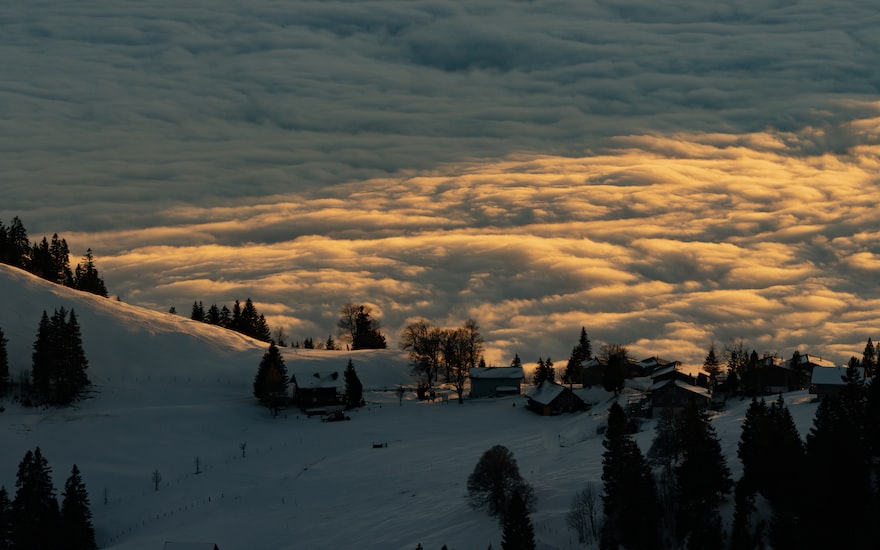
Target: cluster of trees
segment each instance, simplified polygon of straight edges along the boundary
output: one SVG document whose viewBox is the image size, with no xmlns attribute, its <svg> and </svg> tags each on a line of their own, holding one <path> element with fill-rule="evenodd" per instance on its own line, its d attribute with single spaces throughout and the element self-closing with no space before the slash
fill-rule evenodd
<svg viewBox="0 0 880 550">
<path fill-rule="evenodd" d="M 483 453 L 467 481 L 467 492 L 470 505 L 477 509 L 485 509 L 490 516 L 498 517 L 502 526 L 502 550 L 535 550 L 534 530 L 529 514 L 535 510 L 536 500 L 533 489 L 522 477 L 512 451 L 501 445 L 496 445 Z"/>
<path fill-rule="evenodd" d="M 38 447 L 33 451 L 28 450 L 18 467 L 15 496 L 11 501 L 5 487 L 0 487 L 0 549 L 93 550 L 97 549 L 88 493 L 77 466 L 73 465 L 70 476 L 66 480 L 60 506 L 56 497 L 48 462 Z"/>
<path fill-rule="evenodd" d="M 50 318 L 44 309 L 42 315 L 33 347 L 31 376 L 32 380 L 31 396 L 40 404 L 67 406 L 83 397 L 90 384 L 87 374 L 88 362 L 83 347 L 81 334 L 75 311 L 71 309 L 69 313 L 62 307 L 54 312 Z"/>
<path fill-rule="evenodd" d="M 70 266 L 70 253 L 66 240 L 54 234 L 50 240 L 45 237 L 38 243 L 31 244 L 22 221 L 16 216 L 7 228 L 0 220 L 0 263 L 20 268 L 51 282 L 106 297 L 108 293 L 104 282 L 95 266 L 94 258 L 90 248 L 77 266 L 72 270 Z"/>
<path fill-rule="evenodd" d="M 429 389 L 439 382 L 442 375 L 444 383 L 452 384 L 458 396 L 459 403 L 463 402 L 463 393 L 470 369 L 486 365 L 483 356 L 483 340 L 476 321 L 469 319 L 460 328 L 448 329 L 433 326 L 426 320 L 415 321 L 404 328 L 400 337 L 400 348 L 409 351 L 414 374 L 418 376 L 422 384 Z"/>
<path fill-rule="evenodd" d="M 753 397 L 744 420 L 736 454 L 743 466 L 743 476 L 734 484 L 717 436 L 706 411 L 693 406 L 663 415 L 656 425 L 655 436 L 646 457 L 631 436 L 637 429 L 616 402 L 610 409 L 603 444 L 602 492 L 591 483 L 575 495 L 566 521 L 584 543 L 595 544 L 604 549 L 621 548 L 644 549 L 667 548 L 713 549 L 792 548 L 874 548 L 880 534 L 880 527 L 873 520 L 880 505 L 880 409 L 880 383 L 866 383 L 856 367 L 847 370 L 845 389 L 822 400 L 811 428 L 804 442 L 782 398 L 770 404 Z M 728 534 L 723 527 L 718 507 L 732 494 L 734 503 L 733 523 Z"/>
<path fill-rule="evenodd" d="M 276 417 L 279 410 L 287 404 L 290 398 L 289 391 L 290 380 L 281 350 L 271 341 L 270 346 L 261 359 L 253 384 L 253 393 L 260 403 L 270 409 Z M 347 409 L 352 409 L 363 405 L 363 385 L 357 374 L 353 361 L 350 358 L 344 371 L 344 401 Z"/>
<path fill-rule="evenodd" d="M 218 307 L 215 303 L 205 309 L 202 301 L 194 301 L 191 312 L 191 319 L 229 329 L 265 342 L 272 340 L 270 329 L 264 315 L 258 312 L 251 299 L 247 298 L 244 306 L 236 299 L 231 310 L 225 305 Z"/>
<path fill-rule="evenodd" d="M 87 375 L 88 363 L 83 347 L 80 328 L 74 309 L 68 313 L 63 307 L 55 311 L 51 317 L 43 310 L 33 347 L 31 376 L 23 376 L 21 391 L 22 403 L 26 405 L 44 405 L 67 406 L 82 398 L 91 385 Z M 8 340 L 0 328 L 0 397 L 5 396 L 13 386 L 13 382 L 10 378 L 7 346 Z"/>
<path fill-rule="evenodd" d="M 368 305 L 362 304 L 347 303 L 340 309 L 340 318 L 337 324 L 341 338 L 347 342 L 352 350 L 375 349 L 386 349 L 387 345 L 385 337 L 380 330 L 382 324 L 372 316 L 372 310 Z"/>
</svg>

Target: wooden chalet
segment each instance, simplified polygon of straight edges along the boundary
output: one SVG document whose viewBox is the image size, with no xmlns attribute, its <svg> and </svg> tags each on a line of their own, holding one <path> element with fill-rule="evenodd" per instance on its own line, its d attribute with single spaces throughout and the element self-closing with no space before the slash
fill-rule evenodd
<svg viewBox="0 0 880 550">
<path fill-rule="evenodd" d="M 528 402 L 528 408 L 533 411 L 544 416 L 557 415 L 563 413 L 570 413 L 588 409 L 587 404 L 568 387 L 546 380 L 538 386 L 534 388 L 527 394 Z"/>
<path fill-rule="evenodd" d="M 344 381 L 337 371 L 323 373 L 315 373 L 310 376 L 292 376 L 292 383 L 294 387 L 294 400 L 306 414 L 325 414 L 339 407 L 344 405 Z"/>
<path fill-rule="evenodd" d="M 521 395 L 521 384 L 524 378 L 523 367 L 477 367 L 469 370 L 470 388 L 470 394 L 471 398 L 494 397 L 508 395 Z"/>
</svg>

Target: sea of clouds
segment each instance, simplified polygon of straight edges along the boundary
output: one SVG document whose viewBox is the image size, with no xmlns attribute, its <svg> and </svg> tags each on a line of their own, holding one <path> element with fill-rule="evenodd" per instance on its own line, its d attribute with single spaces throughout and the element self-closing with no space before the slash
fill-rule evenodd
<svg viewBox="0 0 880 550">
<path fill-rule="evenodd" d="M 472 316 L 483 328 L 490 363 L 505 364 L 517 352 L 528 362 L 549 355 L 562 366 L 583 325 L 595 342 L 625 343 L 639 356 L 655 355 L 699 365 L 709 346 L 741 337 L 749 348 L 788 357 L 795 348 L 843 362 L 878 335 L 878 160 L 880 156 L 880 71 L 876 62 L 880 16 L 870 2 L 792 1 L 400 1 L 277 2 L 265 0 L 21 1 L 0 7 L 0 165 L 3 169 L 0 221 L 19 215 L 34 239 L 58 231 L 78 255 L 91 246 L 111 292 L 132 303 L 188 314 L 192 300 L 224 304 L 248 297 L 295 341 L 334 334 L 338 308 L 347 301 L 372 303 L 394 346 L 401 326 L 419 317 L 452 327 Z"/>
</svg>

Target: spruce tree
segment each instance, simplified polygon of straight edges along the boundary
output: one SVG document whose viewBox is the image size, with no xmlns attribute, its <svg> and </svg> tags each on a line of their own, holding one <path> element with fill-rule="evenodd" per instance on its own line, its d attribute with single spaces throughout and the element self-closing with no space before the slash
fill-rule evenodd
<svg viewBox="0 0 880 550">
<path fill-rule="evenodd" d="M 682 458 L 675 470 L 677 506 L 676 532 L 680 542 L 689 536 L 688 547 L 693 549 L 704 548 L 721 548 L 723 544 L 718 506 L 723 497 L 730 492 L 732 485 L 730 473 L 718 439 L 705 411 L 693 405 L 684 408 L 680 424 L 679 438 Z"/>
<path fill-rule="evenodd" d="M 504 517 L 502 540 L 502 550 L 535 550 L 536 546 L 533 526 L 530 519 L 527 508 L 522 496 L 519 491 L 515 491 L 511 499 L 509 507 Z"/>
<path fill-rule="evenodd" d="M 74 282 L 76 289 L 95 294 L 100 296 L 107 297 L 108 293 L 103 279 L 101 278 L 95 265 L 94 257 L 90 247 L 81 262 L 76 268 Z"/>
<path fill-rule="evenodd" d="M 203 305 L 201 301 L 194 301 L 191 310 L 191 314 L 190 319 L 201 322 L 205 322 L 205 313 Z"/>
<path fill-rule="evenodd" d="M 61 538 L 64 542 L 65 549 L 72 550 L 96 550 L 95 534 L 91 519 L 91 513 L 88 493 L 81 477 L 79 469 L 74 463 L 70 477 L 66 480 L 62 500 L 60 515 L 60 530 Z"/>
<path fill-rule="evenodd" d="M 359 407 L 363 399 L 363 386 L 355 370 L 353 362 L 350 358 L 344 372 L 346 408 L 351 409 Z"/>
<path fill-rule="evenodd" d="M 270 346 L 263 356 L 253 383 L 254 395 L 264 405 L 276 411 L 285 402 L 288 384 L 289 380 L 284 360 L 278 348 L 274 343 L 270 341 Z"/>
<path fill-rule="evenodd" d="M 602 480 L 604 484 L 603 497 L 605 521 L 602 530 L 600 545 L 602 549 L 613 549 L 621 546 L 637 550 L 650 550 L 660 547 L 659 521 L 660 513 L 654 480 L 649 467 L 638 446 L 628 434 L 628 422 L 620 405 L 614 402 L 609 410 L 608 424 L 603 442 L 604 447 Z"/>
<path fill-rule="evenodd" d="M 12 546 L 16 549 L 41 550 L 52 550 L 56 547 L 59 518 L 59 511 L 51 476 L 51 469 L 38 447 L 32 452 L 28 450 L 19 465 L 16 482 L 16 494 L 12 506 Z"/>
<path fill-rule="evenodd" d="M 578 342 L 573 348 L 564 372 L 563 381 L 571 385 L 578 383 L 582 383 L 584 362 L 589 361 L 592 357 L 592 350 L 591 343 L 584 327 L 582 327 Z"/>
<path fill-rule="evenodd" d="M 849 408 L 842 397 L 832 394 L 824 398 L 817 408 L 813 426 L 807 436 L 806 449 L 806 466 L 808 472 L 821 472 L 820 482 L 811 484 L 808 490 L 803 492 L 800 504 L 800 531 L 805 542 L 816 548 L 866 549 L 875 547 L 877 541 L 871 540 L 871 519 L 869 515 L 871 500 L 871 477 L 858 423 L 851 415 Z M 829 530 L 829 525 L 841 527 Z"/>
<path fill-rule="evenodd" d="M 0 328 L 0 397 L 5 396 L 8 391 L 11 384 L 9 373 L 9 368 L 7 346 L 8 341 L 6 338 L 2 328 Z"/>
</svg>

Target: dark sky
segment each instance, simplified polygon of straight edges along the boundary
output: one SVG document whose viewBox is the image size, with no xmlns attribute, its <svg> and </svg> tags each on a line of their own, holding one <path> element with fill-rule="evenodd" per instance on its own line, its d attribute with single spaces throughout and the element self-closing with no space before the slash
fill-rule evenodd
<svg viewBox="0 0 880 550">
<path fill-rule="evenodd" d="M 380 314 L 392 346 L 406 322 L 421 317 L 447 327 L 475 318 L 484 331 L 489 363 L 505 364 L 518 352 L 526 362 L 549 356 L 562 367 L 583 325 L 595 342 L 625 343 L 638 358 L 656 354 L 698 365 L 710 344 L 743 337 L 747 347 L 788 357 L 795 348 L 843 362 L 878 334 L 878 206 L 880 13 L 872 2 L 790 1 L 513 1 L 277 2 L 265 0 L 11 1 L 0 7 L 0 159 L 3 171 L 0 221 L 21 216 L 33 239 L 59 232 L 78 256 L 91 246 L 111 292 L 131 303 L 187 313 L 193 300 L 222 304 L 247 297 L 295 339 L 326 339 L 344 302 L 367 302 Z"/>
</svg>

